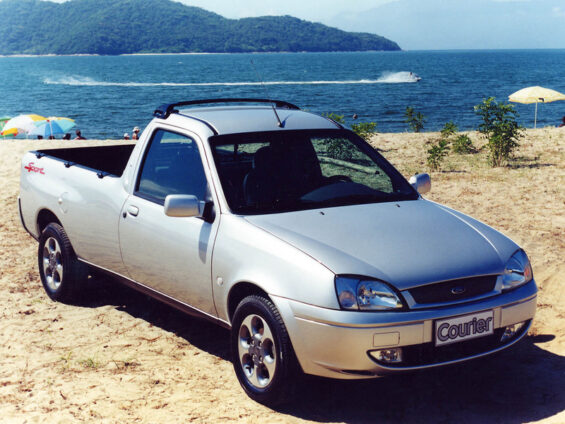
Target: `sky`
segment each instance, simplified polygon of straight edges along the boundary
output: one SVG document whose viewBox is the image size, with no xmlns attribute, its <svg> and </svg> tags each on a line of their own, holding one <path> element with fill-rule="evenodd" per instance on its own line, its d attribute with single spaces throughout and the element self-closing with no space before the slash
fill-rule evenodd
<svg viewBox="0 0 565 424">
<path fill-rule="evenodd" d="M 463 49 L 552 48 L 565 48 L 565 0 L 306 0 L 178 0 L 185 4 L 201 7 L 229 18 L 285 14 L 351 31 L 376 33 L 397 42 L 404 50 Z"/>
<path fill-rule="evenodd" d="M 405 50 L 486 49 L 565 48 L 565 0 L 283 0 L 175 0 L 188 5 L 200 7 L 228 18 L 236 18 L 272 15 L 290 15 L 302 19 L 321 23 L 348 31 L 367 32 L 381 35 L 396 42 Z M 67 0 L 54 0 L 60 3 Z"/>
</svg>

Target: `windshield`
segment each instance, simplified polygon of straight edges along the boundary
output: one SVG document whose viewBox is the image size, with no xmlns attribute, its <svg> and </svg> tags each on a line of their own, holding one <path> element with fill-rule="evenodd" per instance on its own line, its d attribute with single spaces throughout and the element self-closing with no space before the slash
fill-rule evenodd
<svg viewBox="0 0 565 424">
<path fill-rule="evenodd" d="M 232 212 L 240 214 L 263 214 L 326 207 L 418 199 L 418 194 L 404 178 L 376 151 L 352 132 L 345 130 L 306 131 L 302 130 L 216 136 L 209 138 L 223 190 Z"/>
</svg>

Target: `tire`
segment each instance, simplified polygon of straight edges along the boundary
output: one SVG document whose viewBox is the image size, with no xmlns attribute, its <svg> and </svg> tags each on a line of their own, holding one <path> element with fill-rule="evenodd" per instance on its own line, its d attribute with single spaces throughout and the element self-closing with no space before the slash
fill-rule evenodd
<svg viewBox="0 0 565 424">
<path fill-rule="evenodd" d="M 232 359 L 236 375 L 242 387 L 250 398 L 260 403 L 271 406 L 283 403 L 289 400 L 294 393 L 299 375 L 299 369 L 286 328 L 278 311 L 272 302 L 263 296 L 252 295 L 243 299 L 237 306 L 232 323 L 231 338 Z"/>
<path fill-rule="evenodd" d="M 50 223 L 43 231 L 39 239 L 38 254 L 38 264 L 40 277 L 44 288 L 47 294 L 52 300 L 67 303 L 73 303 L 79 300 L 80 286 L 85 282 L 88 275 L 88 267 L 84 264 L 79 262 L 66 233 L 62 226 L 56 223 Z"/>
</svg>

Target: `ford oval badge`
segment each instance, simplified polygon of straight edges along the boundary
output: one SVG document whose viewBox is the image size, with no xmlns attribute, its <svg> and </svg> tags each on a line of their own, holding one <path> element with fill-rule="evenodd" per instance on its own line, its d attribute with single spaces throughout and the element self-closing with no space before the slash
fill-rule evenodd
<svg viewBox="0 0 565 424">
<path fill-rule="evenodd" d="M 465 293 L 466 289 L 464 286 L 456 286 L 451 289 L 451 293 L 454 295 L 460 295 L 464 293 Z"/>
</svg>

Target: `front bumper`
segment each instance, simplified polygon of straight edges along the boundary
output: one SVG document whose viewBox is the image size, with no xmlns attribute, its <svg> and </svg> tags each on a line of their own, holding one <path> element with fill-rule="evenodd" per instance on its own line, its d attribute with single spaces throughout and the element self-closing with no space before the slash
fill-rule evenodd
<svg viewBox="0 0 565 424">
<path fill-rule="evenodd" d="M 532 281 L 518 289 L 479 301 L 449 307 L 401 312 L 364 312 L 327 309 L 274 296 L 272 298 L 285 322 L 297 357 L 305 373 L 332 378 L 347 379 L 370 378 L 402 371 L 433 367 L 455 363 L 490 354 L 508 347 L 515 343 L 525 335 L 535 314 L 537 287 Z M 433 346 L 434 320 L 479 312 L 493 310 L 495 335 L 453 344 L 472 347 L 457 355 L 439 355 L 441 350 Z M 409 361 L 392 366 L 379 363 L 368 354 L 378 349 L 401 347 L 412 356 Z M 522 331 L 504 343 L 500 343 L 500 334 L 506 326 L 527 321 Z M 416 355 L 424 359 L 415 360 Z"/>
</svg>

